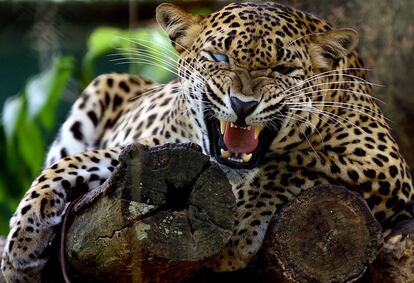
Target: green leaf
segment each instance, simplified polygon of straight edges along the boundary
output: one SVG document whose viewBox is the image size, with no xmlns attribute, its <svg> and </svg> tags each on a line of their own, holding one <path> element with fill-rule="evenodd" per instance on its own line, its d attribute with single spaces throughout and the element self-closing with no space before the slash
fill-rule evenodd
<svg viewBox="0 0 414 283">
<path fill-rule="evenodd" d="M 176 65 L 178 57 L 178 54 L 172 46 L 170 41 L 165 32 L 160 27 L 155 29 L 139 29 L 133 32 L 129 32 L 129 36 L 125 35 L 124 38 L 124 45 L 118 53 L 125 58 L 123 62 L 130 62 L 130 72 L 141 76 L 146 79 L 162 83 L 168 82 L 176 77 Z"/>
<path fill-rule="evenodd" d="M 8 99 L 3 108 L 0 126 L 0 158 L 2 161 L 2 170 L 0 170 L 0 233 L 7 231 L 7 220 L 18 204 L 21 197 L 24 192 L 30 185 L 35 176 L 37 176 L 42 169 L 46 150 L 43 134 L 45 129 L 48 130 L 52 129 L 56 122 L 55 117 L 56 108 L 62 93 L 65 88 L 74 68 L 74 63 L 72 58 L 68 57 L 56 57 L 53 62 L 50 68 L 40 74 L 29 79 L 23 90 L 20 94 Z"/>
<path fill-rule="evenodd" d="M 10 197 L 7 193 L 6 195 L 7 190 L 6 183 L 5 185 L 4 179 L 0 178 L 0 235 L 6 235 L 9 229 L 8 230 L 8 225 L 9 219 L 12 215 L 12 211 L 13 211 L 12 207 L 9 205 L 11 204 Z M 3 176 L 0 175 L 2 178 Z"/>
<path fill-rule="evenodd" d="M 51 67 L 45 71 L 29 80 L 25 89 L 25 93 L 27 101 L 28 114 L 31 119 L 38 117 L 42 124 L 47 130 L 51 130 L 55 124 L 56 106 L 63 92 L 74 69 L 74 61 L 72 57 L 55 57 Z"/>
<path fill-rule="evenodd" d="M 174 70 L 178 55 L 164 31 L 159 28 L 146 28 L 131 30 L 125 30 L 105 27 L 96 29 L 91 35 L 88 41 L 88 50 L 83 61 L 83 77 L 85 83 L 89 82 L 96 76 L 95 71 L 95 63 L 97 59 L 110 53 L 115 56 L 107 57 L 107 60 L 118 60 L 122 58 L 121 63 L 130 63 L 130 73 L 140 75 L 147 79 L 160 82 L 166 82 L 172 79 L 176 76 L 167 69 Z M 113 63 L 116 65 L 119 61 Z"/>
<path fill-rule="evenodd" d="M 11 141 L 19 124 L 20 119 L 22 115 L 22 111 L 24 111 L 24 97 L 20 95 L 16 95 L 8 98 L 5 102 L 3 107 L 2 116 L 2 123 L 4 131 L 7 141 Z"/>
<path fill-rule="evenodd" d="M 87 45 L 87 52 L 84 57 L 82 62 L 83 68 L 82 68 L 84 84 L 92 80 L 95 76 L 95 70 L 94 66 L 96 59 L 107 54 L 113 50 L 118 46 L 121 39 L 119 34 L 123 31 L 117 28 L 107 27 L 99 27 L 93 31 L 88 40 Z"/>
<path fill-rule="evenodd" d="M 42 167 L 46 148 L 44 143 L 43 138 L 40 127 L 35 122 L 29 115 L 25 115 L 19 127 L 16 131 L 16 138 L 15 142 L 19 155 L 22 159 L 23 163 L 29 168 L 32 176 L 36 176 L 40 171 Z"/>
<path fill-rule="evenodd" d="M 101 27 L 94 30 L 90 36 L 87 43 L 88 50 L 86 55 L 89 59 L 93 59 L 106 54 L 110 51 L 115 47 L 120 45 L 122 30 L 117 28 L 107 27 Z"/>
</svg>

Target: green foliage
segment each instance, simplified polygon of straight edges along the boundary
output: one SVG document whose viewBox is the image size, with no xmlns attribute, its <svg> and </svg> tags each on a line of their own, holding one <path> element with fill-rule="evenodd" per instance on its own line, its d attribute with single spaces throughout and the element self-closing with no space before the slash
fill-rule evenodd
<svg viewBox="0 0 414 283">
<path fill-rule="evenodd" d="M 74 79 L 75 68 L 80 64 L 82 78 L 77 81 L 80 88 L 84 88 L 97 74 L 97 64 L 99 60 L 119 62 L 123 64 L 128 63 L 130 72 L 158 82 L 166 82 L 175 77 L 173 72 L 177 56 L 165 34 L 159 29 L 148 29 L 124 30 L 107 27 L 99 27 L 91 34 L 87 44 L 87 51 L 81 63 L 77 62 L 70 56 L 59 56 L 54 59 L 49 69 L 28 79 L 25 85 L 20 93 L 7 99 L 3 106 L 0 119 L 0 158 L 2 167 L 0 171 L 0 234 L 6 234 L 8 229 L 8 221 L 23 195 L 34 179 L 42 169 L 47 147 L 45 136 L 53 134 L 57 129 L 57 122 L 56 115 L 60 99 L 70 79 Z M 111 72 L 110 69 L 103 72 Z"/>
<path fill-rule="evenodd" d="M 88 50 L 83 60 L 82 70 L 83 74 L 83 79 L 86 84 L 92 80 L 96 75 L 95 67 L 96 61 L 104 56 L 106 60 L 111 60 L 115 63 L 124 64 L 130 64 L 129 72 L 133 74 L 139 75 L 147 79 L 159 82 L 165 82 L 169 81 L 175 77 L 172 71 L 178 56 L 165 33 L 160 28 L 148 29 L 123 30 L 109 27 L 99 27 L 91 35 L 87 43 Z"/>
<path fill-rule="evenodd" d="M 4 166 L 0 172 L 0 234 L 4 234 L 7 230 L 7 219 L 14 210 L 20 199 L 23 191 L 29 187 L 32 180 L 41 170 L 46 150 L 46 146 L 43 135 L 54 128 L 56 106 L 67 83 L 73 71 L 74 63 L 72 57 L 56 57 L 53 62 L 50 69 L 34 77 L 29 79 L 21 93 L 7 99 L 3 107 L 2 115 L 0 123 L 0 157 Z"/>
</svg>

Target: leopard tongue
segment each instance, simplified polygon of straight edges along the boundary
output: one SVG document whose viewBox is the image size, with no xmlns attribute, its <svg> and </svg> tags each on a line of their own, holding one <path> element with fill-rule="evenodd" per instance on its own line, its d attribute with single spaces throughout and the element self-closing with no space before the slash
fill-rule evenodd
<svg viewBox="0 0 414 283">
<path fill-rule="evenodd" d="M 228 122 L 226 125 L 224 133 L 224 144 L 226 145 L 227 149 L 234 153 L 251 153 L 257 148 L 258 144 L 258 140 L 255 136 L 255 128 L 256 127 L 252 126 L 248 128 L 243 128 L 235 126 Z"/>
</svg>

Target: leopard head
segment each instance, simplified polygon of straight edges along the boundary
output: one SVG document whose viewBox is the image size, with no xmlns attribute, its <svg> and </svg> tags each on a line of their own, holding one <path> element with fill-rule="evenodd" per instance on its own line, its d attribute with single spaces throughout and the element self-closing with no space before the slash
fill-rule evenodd
<svg viewBox="0 0 414 283">
<path fill-rule="evenodd" d="M 220 10 L 204 17 L 191 14 L 171 4 L 162 4 L 157 9 L 157 21 L 166 30 L 174 46 L 180 55 L 178 66 L 182 88 L 187 97 L 193 113 L 206 134 L 203 141 L 207 152 L 219 162 L 230 167 L 246 169 L 256 167 L 268 153 L 288 150 L 316 131 L 320 116 L 311 111 L 313 104 L 329 99 L 328 92 L 323 95 L 311 95 L 327 87 L 327 82 L 334 80 L 339 71 L 350 67 L 358 54 L 354 51 L 358 40 L 357 33 L 351 29 L 334 29 L 324 21 L 306 13 L 284 6 L 273 3 L 240 3 L 228 5 Z"/>
</svg>

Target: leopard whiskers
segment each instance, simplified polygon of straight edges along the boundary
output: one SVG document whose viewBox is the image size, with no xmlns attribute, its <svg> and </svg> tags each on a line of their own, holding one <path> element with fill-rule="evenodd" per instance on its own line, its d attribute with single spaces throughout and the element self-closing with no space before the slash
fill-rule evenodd
<svg viewBox="0 0 414 283">
<path fill-rule="evenodd" d="M 380 112 L 373 110 L 368 107 L 352 104 L 348 103 L 336 102 L 324 101 L 326 102 L 313 102 L 312 105 L 315 106 L 323 106 L 336 108 L 354 111 L 367 116 L 374 120 L 379 121 L 377 122 L 382 122 L 381 120 L 382 118 L 390 122 L 392 122 L 391 120 L 386 117 L 383 116 Z M 367 113 L 372 113 L 372 116 L 371 114 Z"/>
<path fill-rule="evenodd" d="M 266 122 L 266 127 L 268 127 L 270 129 L 276 129 L 274 130 L 278 131 L 280 130 L 278 126 L 275 122 L 276 121 L 271 120 Z M 278 120 L 282 121 L 282 119 L 275 118 L 273 119 Z"/>
<path fill-rule="evenodd" d="M 314 106 L 318 106 L 323 107 L 323 106 L 335 108 L 340 108 L 357 112 L 366 115 L 372 119 L 381 123 L 384 121 L 380 120 L 383 118 L 388 121 L 391 122 L 391 121 L 383 116 L 381 112 L 373 110 L 367 106 L 364 106 L 360 105 L 341 102 L 331 101 L 312 101 L 312 105 Z M 283 102 L 284 105 L 296 107 L 296 106 L 303 107 L 303 103 L 296 100 L 295 100 L 288 99 Z M 322 95 L 312 96 L 309 97 L 312 99 L 319 97 L 324 96 L 323 93 Z M 315 91 L 316 94 L 319 91 Z M 304 93 L 307 94 L 309 93 Z M 377 116 L 379 117 L 374 117 Z"/>
<path fill-rule="evenodd" d="M 195 102 L 203 103 L 205 105 L 211 105 L 213 104 L 209 101 L 202 98 L 200 98 L 202 99 L 193 97 L 187 98 L 189 97 L 180 97 L 179 100 L 186 101 L 190 100 L 189 99 Z M 184 92 L 185 91 L 181 90 L 181 94 L 184 96 L 185 96 Z"/>
<path fill-rule="evenodd" d="M 159 62 L 154 62 L 153 60 L 147 59 L 146 60 L 146 56 L 138 57 L 120 58 L 112 59 L 111 62 L 115 62 L 117 64 L 128 64 L 137 63 L 154 66 L 158 67 L 167 71 L 177 76 L 179 76 L 178 72 L 169 65 L 168 64 L 164 65 L 159 64 Z"/>
<path fill-rule="evenodd" d="M 116 50 L 121 51 L 130 52 L 135 53 L 133 52 L 138 52 L 145 53 L 160 57 L 165 58 L 176 64 L 179 58 L 178 55 L 174 54 L 170 55 L 171 54 L 167 54 L 157 49 L 147 46 L 140 44 L 136 44 L 138 45 L 138 47 L 132 47 L 116 48 Z M 146 47 L 144 48 L 137 48 L 140 46 Z M 167 51 L 169 51 L 168 48 Z"/>
<path fill-rule="evenodd" d="M 325 146 L 324 139 L 321 133 L 316 126 L 309 121 L 309 120 L 304 117 L 302 117 L 295 113 L 291 112 L 289 113 L 295 117 L 297 117 L 296 120 L 300 121 L 304 121 L 305 123 L 310 125 L 316 132 L 321 140 L 322 146 L 323 149 Z M 289 118 L 293 118 L 292 116 Z"/>
<path fill-rule="evenodd" d="M 174 68 L 176 68 L 177 64 L 177 61 L 168 56 L 163 55 L 165 54 L 158 55 L 152 54 L 145 50 L 138 50 L 130 48 L 121 48 L 123 49 L 118 49 L 119 51 L 115 54 L 110 54 L 110 56 L 118 56 L 120 55 L 128 58 L 119 58 L 112 60 L 115 61 L 119 61 L 133 59 L 146 58 L 154 61 L 155 62 L 164 64 Z"/>
<path fill-rule="evenodd" d="M 311 103 L 333 103 L 331 104 L 339 103 L 343 103 L 341 102 L 332 101 L 326 100 L 316 100 L 317 98 L 321 98 L 326 97 L 327 93 L 323 93 L 325 92 L 336 91 L 340 91 L 349 92 L 357 95 L 361 95 L 364 93 L 357 92 L 352 90 L 336 89 L 325 89 L 321 90 L 318 90 L 306 92 L 300 95 L 299 95 L 292 97 L 287 98 L 284 102 L 284 104 L 288 105 L 297 103 L 296 102 L 296 98 L 303 97 L 308 97 L 314 101 Z M 381 115 L 381 112 L 375 111 L 371 109 L 368 107 L 361 106 L 359 107 L 363 107 L 367 110 L 374 113 L 375 114 Z M 359 106 L 355 104 L 350 104 L 348 105 L 352 105 Z M 309 94 L 313 94 L 310 97 Z"/>
<path fill-rule="evenodd" d="M 177 61 L 180 57 L 177 53 L 165 48 L 164 48 L 169 54 L 166 54 L 158 49 L 144 42 L 152 43 L 150 40 L 137 40 L 125 39 L 146 49 L 141 50 L 134 48 L 120 48 L 118 55 L 122 55 L 130 58 L 125 60 L 119 59 L 113 61 L 132 63 L 139 63 L 156 66 L 160 67 L 187 81 L 192 81 L 192 89 L 200 93 L 206 92 L 203 88 L 205 86 L 206 78 L 195 68 L 197 67 L 190 65 L 186 60 Z M 199 105 L 202 104 L 206 106 L 210 106 L 211 102 L 204 100 L 197 99 L 193 97 L 188 98 L 180 97 L 176 101 L 182 100 L 187 102 L 190 99 Z M 205 70 L 196 57 L 188 50 L 182 47 L 191 57 L 195 59 L 196 66 L 204 70 Z M 189 106 L 186 104 L 185 108 L 182 112 L 182 114 L 190 112 Z M 190 74 L 190 76 L 186 76 L 181 74 Z M 176 70 L 179 65 L 180 71 Z M 176 44 L 180 46 L 177 42 Z"/>
<path fill-rule="evenodd" d="M 304 81 L 305 83 L 309 81 L 311 81 L 315 79 L 327 77 L 332 76 L 347 75 L 358 80 L 366 82 L 375 86 L 379 86 L 382 87 L 382 85 L 375 83 L 370 82 L 365 79 L 361 78 L 361 77 L 346 73 L 344 72 L 351 71 L 364 71 L 368 72 L 373 70 L 365 68 L 339 68 L 341 69 L 336 69 L 328 71 L 323 72 L 315 75 L 309 78 Z"/>
<path fill-rule="evenodd" d="M 298 93 L 307 89 L 320 86 L 331 85 L 340 85 L 344 83 L 353 84 L 364 84 L 363 82 L 349 81 L 337 81 L 335 82 L 329 82 L 321 83 L 309 86 L 289 93 L 283 92 L 283 94 L 288 96 L 289 95 L 289 98 L 295 98 L 299 96 L 303 96 L 305 94 L 299 93 L 301 94 L 297 94 Z M 386 103 L 381 100 L 367 93 L 362 92 L 358 92 L 354 90 L 350 89 L 340 88 L 330 88 L 326 89 L 320 89 L 314 90 L 314 92 L 333 91 L 337 91 L 352 92 L 355 94 L 362 96 L 368 97 L 374 100 L 383 104 Z M 306 91 L 306 93 L 311 93 L 313 92 Z M 293 94 L 295 94 L 296 95 L 290 96 Z"/>
<path fill-rule="evenodd" d="M 125 56 L 129 55 L 129 58 L 117 58 L 110 60 L 119 64 L 124 64 L 139 63 L 159 67 L 170 72 L 178 77 L 185 79 L 190 79 L 181 75 L 181 73 L 177 71 L 176 65 L 172 63 L 149 54 L 145 53 L 141 53 L 133 54 L 134 56 L 127 53 L 119 53 Z M 205 81 L 205 79 L 201 77 L 198 72 L 194 70 L 190 70 L 186 67 L 182 65 L 182 69 L 191 71 L 192 75 L 201 80 Z"/>
<path fill-rule="evenodd" d="M 137 45 L 140 45 L 146 48 L 159 55 L 167 56 L 168 57 L 165 53 L 159 50 L 161 48 L 166 51 L 170 54 L 174 56 L 175 56 L 174 62 L 176 63 L 180 57 L 178 53 L 177 52 L 163 46 L 161 46 L 154 47 L 150 45 L 153 44 L 153 40 L 139 39 L 130 39 L 123 37 L 121 37 L 121 38 L 130 42 Z M 186 52 L 194 59 L 198 66 L 200 66 L 204 71 L 205 69 L 204 68 L 198 59 L 187 49 L 183 46 L 177 42 L 170 40 L 172 42 L 183 49 Z M 142 42 L 145 42 L 149 44 L 145 44 Z"/>
<path fill-rule="evenodd" d="M 184 103 L 183 108 L 185 107 L 180 114 L 188 113 L 189 115 L 188 102 L 188 98 L 184 97 L 185 95 L 182 89 L 178 87 L 178 93 L 177 91 L 176 96 L 174 99 L 175 103 Z M 136 96 L 129 99 L 129 101 L 133 102 L 139 98 L 157 91 L 162 90 L 165 86 L 164 84 L 160 84 L 160 85 L 153 87 L 142 93 Z M 198 100 L 194 98 L 192 99 L 195 101 L 201 102 L 208 106 L 209 102 L 208 101 Z M 154 106 L 157 106 L 157 101 L 156 103 L 155 101 L 148 105 L 149 109 L 150 108 Z M 171 108 L 169 111 L 173 110 Z"/>
<path fill-rule="evenodd" d="M 205 114 L 212 111 L 210 109 L 213 105 L 210 101 L 203 99 L 189 98 L 198 104 L 196 105 L 199 107 L 203 114 L 204 119 L 206 116 Z M 179 113 L 182 114 L 191 114 L 191 109 L 192 111 L 193 107 L 190 107 L 187 102 L 188 102 L 188 98 L 184 97 L 182 97 L 177 100 L 177 101 L 180 100 L 186 103 L 185 109 L 184 109 Z M 200 106 L 202 105 L 205 107 L 204 109 Z"/>
<path fill-rule="evenodd" d="M 340 116 L 314 107 L 300 108 L 291 107 L 290 110 L 297 111 L 303 111 L 319 115 L 322 115 L 326 117 L 331 121 L 335 122 L 337 124 L 341 125 L 343 128 L 348 130 L 351 135 L 355 134 L 344 124 L 345 123 L 349 124 L 351 128 L 352 127 L 356 128 L 362 132 L 368 134 L 366 131 L 359 126 L 352 122 L 350 120 Z M 341 120 L 345 122 L 343 123 L 341 122 Z"/>
<path fill-rule="evenodd" d="M 364 79 L 357 76 L 352 75 L 344 73 L 343 72 L 355 70 L 354 71 L 362 70 L 360 71 L 370 71 L 370 69 L 362 68 L 343 68 L 341 69 L 337 69 L 323 72 L 310 77 L 287 89 L 284 91 L 287 92 L 301 86 L 312 81 L 319 79 L 337 75 L 341 75 L 346 76 L 344 75 L 351 76 L 355 79 L 366 82 L 367 84 L 371 84 L 373 86 L 383 86 L 381 85 L 376 83 L 372 83 Z"/>
<path fill-rule="evenodd" d="M 316 99 L 317 98 L 321 98 L 325 97 L 329 95 L 329 93 L 336 91 L 339 92 L 343 92 L 353 94 L 375 100 L 376 101 L 380 102 L 385 105 L 385 102 L 383 102 L 375 97 L 372 96 L 365 93 L 356 91 L 351 89 L 334 88 L 330 88 L 328 89 L 319 89 L 310 91 L 300 94 L 296 95 L 293 97 L 288 97 L 287 96 L 286 101 L 298 98 L 303 97 L 307 94 L 307 97 Z M 327 100 L 319 100 L 322 101 L 329 101 Z M 310 97 L 309 94 L 313 94 Z"/>
<path fill-rule="evenodd" d="M 365 80 L 356 76 L 345 74 L 341 74 L 344 78 L 343 80 L 339 80 L 330 82 L 320 82 L 316 84 L 309 84 L 310 81 L 316 80 L 323 77 L 328 77 L 333 75 L 329 75 L 317 76 L 312 77 L 289 88 L 284 90 L 280 95 L 295 97 L 294 93 L 295 94 L 306 90 L 312 88 L 320 86 L 331 85 L 337 85 L 346 84 L 350 85 L 354 84 L 358 85 L 379 86 L 378 84 L 372 83 Z M 366 93 L 358 93 L 371 98 L 381 103 L 385 103 L 377 98 L 373 96 Z M 343 89 L 338 88 L 339 91 Z M 303 94 L 298 94 L 299 96 Z"/>
<path fill-rule="evenodd" d="M 157 55 L 152 54 L 145 50 L 138 50 L 131 48 L 122 48 L 118 53 L 113 55 L 121 55 L 129 58 L 119 58 L 115 60 L 122 61 L 122 59 L 126 60 L 131 59 L 138 59 L 143 58 L 166 65 L 175 69 L 177 68 L 177 64 L 186 71 L 190 71 L 191 73 L 196 75 L 205 80 L 199 71 L 188 63 L 185 61 L 176 62 L 178 61 L 170 57 L 166 56 L 160 52 L 160 56 L 155 56 Z"/>
<path fill-rule="evenodd" d="M 137 63 L 141 63 L 143 64 L 155 66 L 166 70 L 177 76 L 187 81 L 189 81 L 189 78 L 184 77 L 179 74 L 176 70 L 171 69 L 171 67 L 167 67 L 162 65 L 157 64 L 150 60 L 148 60 L 144 58 L 140 58 L 135 62 Z M 203 91 L 204 90 L 200 88 L 193 85 L 193 88 L 199 90 L 199 91 Z M 128 64 L 132 62 L 130 62 L 118 62 L 118 64 Z"/>
<path fill-rule="evenodd" d="M 164 50 L 173 56 L 175 56 L 177 60 L 179 57 L 178 53 L 164 46 L 160 45 L 156 47 L 153 47 L 152 44 L 154 43 L 153 40 L 139 39 L 134 38 L 120 37 L 123 40 L 125 40 L 133 44 L 144 47 L 158 53 L 158 54 L 165 55 L 165 53 L 161 51 L 160 52 L 160 48 Z M 148 37 L 150 37 L 150 34 L 148 34 Z"/>
<path fill-rule="evenodd" d="M 141 93 L 138 94 L 140 95 L 137 95 L 128 99 L 130 102 L 134 101 L 141 96 L 144 95 L 151 94 L 149 93 L 155 92 L 161 90 L 165 87 L 165 84 L 158 84 L 158 85 L 151 87 L 147 90 Z"/>
<path fill-rule="evenodd" d="M 314 153 L 317 158 L 318 156 L 320 160 L 320 157 L 315 149 L 313 145 L 306 134 L 302 128 L 300 128 L 301 131 L 303 136 L 304 136 L 307 142 L 311 148 L 313 153 Z M 305 124 L 312 124 L 308 121 L 307 120 Z"/>
<path fill-rule="evenodd" d="M 281 122 L 282 124 L 284 121 L 285 116 L 282 112 L 278 111 L 278 113 L 272 115 L 272 118 L 267 119 L 266 124 L 266 126 L 272 129 L 272 128 L 278 131 L 280 130 L 277 125 L 274 121 L 275 120 L 277 120 Z M 279 126 L 282 127 L 282 125 Z"/>
<path fill-rule="evenodd" d="M 148 44 L 146 44 L 143 42 L 152 43 L 152 41 L 143 39 L 138 40 L 121 37 L 121 39 L 125 40 L 129 42 L 138 46 L 144 47 L 143 49 L 131 48 L 117 48 L 122 52 L 118 52 L 118 54 L 109 54 L 112 55 L 121 55 L 133 57 L 137 54 L 138 58 L 134 57 L 133 59 L 140 59 L 143 57 L 149 61 L 158 62 L 162 63 L 175 70 L 177 69 L 177 64 L 179 64 L 182 69 L 193 75 L 198 75 L 196 76 L 205 81 L 205 79 L 195 67 L 190 65 L 185 61 L 178 61 L 179 55 L 175 52 L 165 47 L 161 46 L 162 50 L 160 50 L 160 47 L 154 47 Z M 118 61 L 132 63 L 138 63 L 149 64 L 149 62 L 128 62 L 128 58 L 119 58 Z M 204 69 L 198 60 L 190 52 L 190 54 L 195 60 L 198 66 Z M 184 77 L 177 72 L 179 71 L 172 72 L 172 70 L 166 70 L 171 72 L 175 75 L 182 78 Z M 160 65 L 163 69 L 167 69 L 166 68 Z M 164 49 L 167 52 L 163 52 Z"/>
<path fill-rule="evenodd" d="M 181 48 L 189 54 L 202 69 L 207 73 L 209 72 L 203 67 L 203 66 L 196 56 L 189 50 L 182 45 L 177 42 L 173 40 L 170 41 L 175 44 Z"/>
<path fill-rule="evenodd" d="M 286 121 L 286 126 L 290 125 L 289 124 L 293 125 L 294 122 L 305 123 L 305 125 L 310 125 L 319 135 L 321 139 L 322 145 L 324 148 L 324 142 L 322 137 L 318 129 L 308 120 L 306 118 L 296 114 L 292 112 L 289 112 L 289 115 L 285 115 L 280 112 L 275 115 L 279 115 L 279 117 L 277 120 L 284 122 Z M 316 158 L 320 159 L 320 156 L 318 155 L 316 150 L 310 141 L 308 137 L 302 128 L 301 129 L 302 135 L 304 136 L 311 148 Z M 272 119 L 266 123 L 274 123 Z M 277 118 L 272 118 L 275 119 Z"/>
<path fill-rule="evenodd" d="M 184 109 L 179 113 L 181 114 L 185 114 L 190 115 L 193 108 L 194 107 L 189 107 L 189 105 L 186 105 L 186 109 Z M 209 108 L 205 108 L 198 111 L 202 111 L 203 117 L 204 118 L 206 118 L 208 113 L 211 113 L 211 110 Z M 211 103 L 208 101 L 203 101 L 203 106 L 211 107 Z"/>
</svg>

